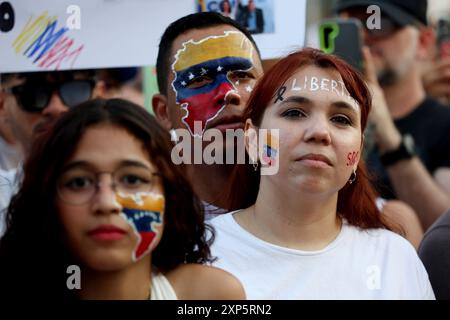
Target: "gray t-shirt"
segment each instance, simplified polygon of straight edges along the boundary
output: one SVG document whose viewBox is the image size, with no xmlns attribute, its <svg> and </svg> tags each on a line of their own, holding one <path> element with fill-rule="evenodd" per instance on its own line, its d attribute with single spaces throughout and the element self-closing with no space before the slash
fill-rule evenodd
<svg viewBox="0 0 450 320">
<path fill-rule="evenodd" d="M 450 299 L 450 210 L 438 219 L 429 229 L 425 234 L 419 248 L 419 255 L 428 273 L 436 298 L 437 299 Z"/>
</svg>

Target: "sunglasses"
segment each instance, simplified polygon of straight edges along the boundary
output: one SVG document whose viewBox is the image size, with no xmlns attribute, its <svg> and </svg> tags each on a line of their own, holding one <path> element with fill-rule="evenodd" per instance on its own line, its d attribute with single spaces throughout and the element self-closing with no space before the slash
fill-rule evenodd
<svg viewBox="0 0 450 320">
<path fill-rule="evenodd" d="M 16 98 L 20 107 L 27 112 L 41 112 L 47 107 L 50 101 L 52 94 L 56 91 L 64 104 L 70 108 L 91 98 L 95 84 L 95 80 L 72 80 L 58 83 L 47 83 L 27 82 L 23 84 L 12 87 L 9 90 Z"/>
</svg>

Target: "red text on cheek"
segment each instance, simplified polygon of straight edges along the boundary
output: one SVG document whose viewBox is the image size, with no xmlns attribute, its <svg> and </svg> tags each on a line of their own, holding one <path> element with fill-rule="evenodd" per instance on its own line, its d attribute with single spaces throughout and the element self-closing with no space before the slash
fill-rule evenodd
<svg viewBox="0 0 450 320">
<path fill-rule="evenodd" d="M 356 163 L 358 158 L 359 152 L 355 151 L 357 152 L 353 151 L 355 152 L 350 152 L 347 157 L 347 166 L 351 166 L 355 164 Z"/>
</svg>

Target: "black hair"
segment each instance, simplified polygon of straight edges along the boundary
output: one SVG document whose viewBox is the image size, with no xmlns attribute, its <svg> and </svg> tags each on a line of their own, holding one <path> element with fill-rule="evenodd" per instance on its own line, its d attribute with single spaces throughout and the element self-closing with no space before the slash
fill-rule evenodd
<svg viewBox="0 0 450 320">
<path fill-rule="evenodd" d="M 158 88 L 161 94 L 167 95 L 168 86 L 167 82 L 169 71 L 170 57 L 170 53 L 172 49 L 172 44 L 177 37 L 186 32 L 193 29 L 202 29 L 219 25 L 228 25 L 237 29 L 245 35 L 253 44 L 259 56 L 261 55 L 255 41 L 247 29 L 234 20 L 219 13 L 215 12 L 202 12 L 188 15 L 181 18 L 170 24 L 166 29 L 162 36 L 160 41 L 156 67 Z"/>
<path fill-rule="evenodd" d="M 3 73 L 5 74 L 0 74 L 0 84 L 2 85 L 6 83 L 11 79 L 17 74 L 11 73 Z"/>
<path fill-rule="evenodd" d="M 97 73 L 96 69 L 85 69 L 81 70 L 71 70 L 55 71 L 33 72 L 8 73 L 0 74 L 0 80 L 2 85 L 14 78 L 23 79 L 39 82 L 40 81 L 47 81 L 50 79 L 58 81 L 69 79 L 73 79 L 77 75 L 82 75 L 87 78 L 95 79 Z"/>
<path fill-rule="evenodd" d="M 101 80 L 104 82 L 107 89 L 117 89 L 128 82 L 135 80 L 139 72 L 139 68 L 135 67 L 126 67 L 121 68 L 113 68 L 99 69 L 98 72 L 100 81 Z"/>
<path fill-rule="evenodd" d="M 95 125 L 106 123 L 126 130 L 143 144 L 152 162 L 160 174 L 166 200 L 163 233 L 159 244 L 152 253 L 152 264 L 161 271 L 169 271 L 183 263 L 202 263 L 210 261 L 209 244 L 213 239 L 213 230 L 205 226 L 202 206 L 183 174 L 182 167 L 174 165 L 171 159 L 170 136 L 145 109 L 125 100 L 119 99 L 93 99 L 71 109 L 57 120 L 53 126 L 34 141 L 30 155 L 27 159 L 24 168 L 24 179 L 17 194 L 12 199 L 7 211 L 7 230 L 0 242 L 0 295 L 10 295 L 33 291 L 29 286 L 35 286 L 36 292 L 45 297 L 71 297 L 75 295 L 66 288 L 67 277 L 66 270 L 69 265 L 77 264 L 77 260 L 69 251 L 63 240 L 61 223 L 55 205 L 57 180 L 86 130 Z M 207 242 L 206 238 L 207 234 L 212 236 Z"/>
</svg>

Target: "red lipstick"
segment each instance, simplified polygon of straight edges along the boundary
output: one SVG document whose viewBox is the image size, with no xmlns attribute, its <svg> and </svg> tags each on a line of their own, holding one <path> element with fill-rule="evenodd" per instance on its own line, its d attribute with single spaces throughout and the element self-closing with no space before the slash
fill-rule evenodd
<svg viewBox="0 0 450 320">
<path fill-rule="evenodd" d="M 88 232 L 88 235 L 93 237 L 94 239 L 102 241 L 111 241 L 118 240 L 122 239 L 125 235 L 126 231 L 120 228 L 113 225 L 102 225 Z"/>
</svg>

